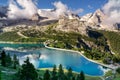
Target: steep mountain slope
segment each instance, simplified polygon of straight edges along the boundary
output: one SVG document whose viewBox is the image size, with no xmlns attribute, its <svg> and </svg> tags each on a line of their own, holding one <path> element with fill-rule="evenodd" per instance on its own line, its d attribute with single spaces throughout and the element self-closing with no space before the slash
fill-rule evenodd
<svg viewBox="0 0 120 80">
<path fill-rule="evenodd" d="M 92 28 L 99 29 L 101 28 L 101 24 L 105 17 L 106 17 L 101 10 L 100 11 L 99 9 L 95 11 L 95 13 L 86 14 L 85 16 L 81 17 L 80 21 L 84 21 L 87 25 L 88 26 Z"/>
<path fill-rule="evenodd" d="M 76 16 L 78 15 L 70 14 L 69 16 L 67 15 L 61 15 L 58 20 L 52 19 L 52 20 L 48 18 L 40 19 L 36 21 L 38 15 L 33 15 L 33 19 L 35 19 L 35 21 L 33 20 L 23 20 L 25 19 L 19 20 L 1 20 L 1 22 L 6 22 L 7 25 L 4 25 L 0 30 L 0 39 L 1 41 L 16 42 L 36 42 L 40 43 L 43 42 L 47 43 L 47 45 L 52 47 L 70 49 L 80 51 L 84 51 L 84 55 L 88 57 L 89 58 L 97 60 L 104 60 L 102 61 L 106 63 L 106 59 L 110 58 L 110 59 L 115 61 L 113 62 L 118 62 L 120 61 L 120 57 L 118 57 L 118 56 L 120 52 L 120 48 L 119 41 L 120 43 L 119 28 L 119 23 L 117 23 L 113 26 L 117 27 L 116 30 L 108 29 L 104 26 L 102 24 L 104 20 L 105 16 L 106 17 L 101 10 L 98 10 L 94 13 L 88 14 L 82 17 Z M 115 56 L 113 58 L 113 52 Z M 114 33 L 114 34 L 111 33 L 115 32 Z M 117 36 L 117 40 L 116 38 Z M 108 61 L 107 63 L 109 63 Z M 112 32 L 109 32 L 110 31 Z"/>
<path fill-rule="evenodd" d="M 101 21 L 105 21 L 104 20 L 107 16 L 99 9 L 97 10 L 96 10 L 94 14 L 89 18 L 88 23 L 94 24 L 95 25 L 99 25 L 101 23 L 103 22 Z M 98 23 L 98 24 L 97 24 L 97 23 Z"/>
<path fill-rule="evenodd" d="M 67 15 L 62 15 L 60 16 L 58 21 L 56 20 L 51 21 L 51 19 L 44 19 L 39 21 L 21 20 L 16 20 L 15 23 L 13 19 L 13 24 L 12 22 L 10 26 L 9 23 L 6 28 L 0 29 L 4 32 L 0 34 L 0 36 L 1 40 L 5 41 L 9 40 L 7 41 L 26 42 L 28 41 L 33 42 L 38 42 L 42 41 L 43 42 L 47 41 L 52 45 L 55 47 L 69 48 L 80 49 L 87 49 L 91 50 L 96 49 L 101 52 L 112 52 L 111 50 L 112 48 L 110 44 L 111 44 L 110 40 L 109 39 L 104 33 L 100 32 L 99 31 L 99 30 L 103 30 L 103 26 L 101 26 L 102 23 L 107 16 L 100 10 L 97 10 L 96 12 L 92 14 L 92 13 L 86 15 L 82 17 L 76 16 L 78 15 L 70 14 L 69 16 Z M 2 36 L 10 32 L 13 33 L 13 35 L 9 35 L 13 37 L 13 39 L 9 39 L 5 36 L 6 37 Z M 35 17 L 33 16 L 34 19 L 38 19 L 37 15 L 35 15 Z M 14 39 L 14 35 L 14 34 L 16 35 L 19 37 Z M 105 25 L 104 28 L 106 30 L 108 30 Z M 119 29 L 119 24 L 114 25 L 117 26 L 118 26 Z M 117 50 L 116 53 L 119 53 L 119 50 Z M 120 46 L 117 45 L 118 49 Z M 61 46 L 60 44 L 61 42 Z M 18 34 L 19 33 L 21 34 Z M 3 37 L 5 38 L 2 38 Z"/>
<path fill-rule="evenodd" d="M 86 23 L 82 22 L 81 22 L 76 18 L 72 19 L 66 18 L 68 17 L 61 16 L 58 23 L 58 26 L 55 27 L 56 30 L 59 30 L 67 32 L 78 32 L 82 34 L 86 34 L 86 30 L 87 28 Z"/>
</svg>

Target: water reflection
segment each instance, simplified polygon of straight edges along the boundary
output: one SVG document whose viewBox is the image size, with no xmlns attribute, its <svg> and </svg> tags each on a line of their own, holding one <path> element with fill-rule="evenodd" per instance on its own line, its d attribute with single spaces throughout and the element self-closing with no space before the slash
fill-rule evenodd
<svg viewBox="0 0 120 80">
<path fill-rule="evenodd" d="M 9 45 L 8 47 L 10 47 L 10 49 L 7 48 L 7 49 L 4 48 L 7 47 L 7 46 L 6 44 L 5 47 L 3 45 L 2 48 L 3 48 L 7 51 L 6 52 L 10 53 L 11 55 L 15 54 L 19 57 L 20 63 L 21 64 L 23 64 L 26 58 L 29 57 L 31 62 L 32 63 L 33 63 L 36 68 L 48 68 L 53 67 L 54 64 L 58 65 L 61 64 L 67 69 L 70 67 L 74 70 L 72 71 L 80 72 L 81 70 L 85 72 L 86 74 L 94 76 L 100 76 L 104 74 L 102 66 L 99 65 L 95 63 L 91 62 L 87 60 L 82 56 L 79 54 L 74 52 L 64 51 L 57 50 L 44 48 L 39 48 L 33 49 L 32 47 L 27 48 L 28 45 L 24 46 L 26 47 L 24 50 L 24 47 L 20 49 L 18 45 L 14 45 L 14 43 L 11 47 Z M 17 46 L 17 48 L 13 47 L 12 46 Z"/>
</svg>

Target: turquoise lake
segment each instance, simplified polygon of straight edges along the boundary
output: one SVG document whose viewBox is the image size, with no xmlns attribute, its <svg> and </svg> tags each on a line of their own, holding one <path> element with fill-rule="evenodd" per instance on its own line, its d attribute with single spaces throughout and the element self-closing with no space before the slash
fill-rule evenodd
<svg viewBox="0 0 120 80">
<path fill-rule="evenodd" d="M 58 66 L 60 64 L 62 64 L 64 68 L 69 69 L 67 68 L 71 67 L 73 71 L 77 72 L 84 71 L 85 74 L 93 76 L 100 76 L 104 75 L 104 71 L 102 70 L 104 70 L 103 66 L 100 65 L 92 62 L 88 60 L 79 54 L 80 53 L 75 52 L 65 51 L 58 50 L 46 48 L 45 49 L 44 45 L 40 44 L 9 44 L 5 43 L 5 44 L 0 43 L 0 49 L 2 50 L 4 49 L 8 54 L 9 52 L 11 56 L 14 54 L 16 54 L 18 57 L 20 61 L 20 64 L 24 64 L 23 63 L 27 56 L 28 57 L 30 58 L 31 63 L 33 63 L 36 68 L 49 68 L 53 67 L 54 64 Z"/>
</svg>

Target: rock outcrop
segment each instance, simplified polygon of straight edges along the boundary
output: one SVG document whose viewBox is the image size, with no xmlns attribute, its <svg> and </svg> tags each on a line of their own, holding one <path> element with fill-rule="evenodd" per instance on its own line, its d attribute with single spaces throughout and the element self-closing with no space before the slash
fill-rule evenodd
<svg viewBox="0 0 120 80">
<path fill-rule="evenodd" d="M 38 21 L 39 19 L 39 15 L 38 14 L 34 14 L 31 19 L 33 21 Z"/>
<path fill-rule="evenodd" d="M 68 32 L 78 32 L 82 34 L 86 34 L 86 24 L 85 23 L 80 21 L 76 18 L 69 19 L 68 17 L 64 16 L 60 16 L 58 23 L 58 26 L 54 29 L 63 31 Z"/>
</svg>

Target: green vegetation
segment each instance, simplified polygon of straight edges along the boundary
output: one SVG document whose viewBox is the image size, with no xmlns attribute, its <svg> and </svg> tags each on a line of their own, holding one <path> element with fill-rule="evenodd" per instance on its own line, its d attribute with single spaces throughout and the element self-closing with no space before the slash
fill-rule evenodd
<svg viewBox="0 0 120 80">
<path fill-rule="evenodd" d="M 19 66 L 19 60 L 18 60 L 16 55 L 14 53 L 13 58 L 13 67 L 15 70 L 18 64 Z"/>
<path fill-rule="evenodd" d="M 11 41 L 14 42 L 12 41 L 16 42 L 18 39 L 22 38 L 16 33 L 18 32 L 3 32 L 5 33 L 0 33 L 0 41 Z"/>
<path fill-rule="evenodd" d="M 118 69 L 117 67 L 117 71 L 116 69 L 117 73 L 119 73 L 120 75 L 120 67 Z"/>
<path fill-rule="evenodd" d="M 2 57 L 1 55 L 1 57 L 0 62 L 2 58 L 5 58 L 5 60 L 6 64 L 8 60 L 11 60 L 12 64 L 11 62 L 11 66 L 5 66 L 7 67 L 1 66 L 0 67 L 0 72 L 1 70 L 0 74 L 1 80 L 52 80 L 50 79 L 55 80 L 81 80 L 79 79 L 86 80 L 101 80 L 101 78 L 97 77 L 85 76 L 83 72 L 80 72 L 80 74 L 74 73 L 72 72 L 72 68 L 70 68 L 65 72 L 61 64 L 59 66 L 57 70 L 56 64 L 55 66 L 54 64 L 52 71 L 46 70 L 47 71 L 43 70 L 36 70 L 32 64 L 32 63 L 29 62 L 29 58 L 25 59 L 27 60 L 23 62 L 25 63 L 21 66 L 17 64 L 19 62 L 16 55 L 15 56 L 14 54 L 12 59 L 7 59 L 7 58 L 11 58 L 10 57 L 10 54 L 7 54 L 5 52 L 5 51 L 0 52 L 3 54 L 3 52 L 5 56 L 6 55 L 6 59 L 3 55 Z M 15 69 L 14 66 L 15 62 L 17 66 L 16 67 Z M 9 57 L 7 57 L 8 55 Z"/>
<path fill-rule="evenodd" d="M 96 39 L 85 36 L 82 36 L 81 34 L 73 32 L 65 32 L 53 30 L 49 29 L 51 30 L 47 30 L 44 32 L 42 32 L 34 30 L 23 31 L 22 34 L 25 34 L 23 35 L 33 38 L 37 39 L 36 38 L 36 37 L 42 40 L 42 41 L 46 41 L 50 42 L 49 46 L 59 48 L 73 49 L 76 50 L 87 49 L 91 49 L 85 42 L 85 41 L 92 42 L 97 46 L 98 46 L 98 50 L 100 47 L 104 49 L 101 50 L 106 50 L 107 52 L 106 47 L 106 46 L 104 48 L 104 44 L 105 46 L 106 44 L 104 41 L 105 41 L 105 39 L 101 37 L 101 38 Z M 94 45 L 93 48 L 95 48 Z M 103 42 L 104 42 L 105 43 L 101 43 Z"/>
<path fill-rule="evenodd" d="M 85 80 L 85 77 L 83 72 L 82 72 L 79 74 L 77 74 L 73 73 L 71 68 L 69 68 L 69 70 L 65 73 L 63 69 L 61 64 L 60 64 L 58 69 L 58 71 L 54 65 L 52 72 L 48 70 L 45 71 L 44 75 L 43 80 L 52 80 L 50 79 L 55 80 Z M 52 78 L 51 76 L 52 74 Z M 55 73 L 54 74 L 54 72 L 55 72 Z M 88 80 L 89 80 L 89 79 L 88 78 Z M 99 80 L 99 79 L 98 78 L 98 80 Z"/>
<path fill-rule="evenodd" d="M 8 53 L 6 57 L 6 65 L 8 66 L 12 66 L 12 60 L 9 53 Z"/>
<path fill-rule="evenodd" d="M 120 80 L 120 74 L 116 74 L 115 78 L 112 80 Z"/>
<path fill-rule="evenodd" d="M 120 36 L 119 32 L 115 32 L 107 31 L 99 31 L 104 34 L 107 39 L 109 44 L 110 44 L 110 48 L 111 48 L 113 52 L 118 53 L 120 53 Z"/>
<path fill-rule="evenodd" d="M 29 58 L 27 58 L 25 62 L 24 60 L 24 63 L 21 67 L 16 75 L 17 75 L 16 79 L 17 77 L 17 80 L 38 80 L 38 76 L 37 72 L 32 63 L 29 62 Z"/>
<path fill-rule="evenodd" d="M 104 31 L 88 30 L 87 32 L 88 36 L 85 36 L 75 32 L 69 32 L 57 31 L 52 28 L 56 27 L 57 23 L 54 23 L 48 26 L 46 26 L 47 30 L 44 31 L 33 29 L 26 30 L 21 32 L 21 34 L 22 34 L 28 37 L 29 38 L 24 38 L 19 36 L 16 31 L 12 32 L 8 32 L 2 33 L 0 35 L 0 39 L 1 41 L 5 41 L 22 42 L 43 42 L 47 41 L 50 42 L 49 46 L 59 48 L 63 48 L 77 50 L 86 49 L 84 50 L 89 49 L 95 49 L 100 52 L 110 52 L 110 50 L 108 44 L 108 43 L 110 44 L 110 48 L 116 53 L 120 53 L 120 37 L 119 33 L 113 32 Z"/>
<path fill-rule="evenodd" d="M 82 70 L 81 73 L 77 76 L 77 80 L 85 80 L 84 72 Z"/>
<path fill-rule="evenodd" d="M 45 39 L 37 38 L 30 37 L 28 38 L 21 38 L 16 41 L 17 42 L 39 42 L 37 43 L 45 42 Z"/>
<path fill-rule="evenodd" d="M 36 37 L 32 38 L 34 37 L 26 38 L 24 38 L 18 35 L 17 32 L 11 31 L 13 32 L 5 32 L 0 34 L 0 41 L 4 41 L 5 43 L 5 41 L 12 42 L 44 42 L 45 40 L 46 39 L 34 38 Z"/>
<path fill-rule="evenodd" d="M 105 38 L 106 36 L 107 42 L 110 46 L 110 49 L 116 54 L 110 55 L 104 56 L 108 58 L 109 58 L 114 62 L 115 62 L 119 63 L 120 61 L 120 55 L 119 57 L 120 51 L 120 36 L 119 32 L 103 31 L 98 31 L 103 34 L 104 34 Z M 105 57 L 103 62 L 107 63 L 106 62 L 105 59 L 106 59 Z"/>
<path fill-rule="evenodd" d="M 111 53 L 110 48 L 115 47 L 112 49 L 115 53 L 116 50 L 116 53 L 119 52 L 120 48 L 119 44 L 120 40 L 119 42 L 119 37 L 120 35 L 114 32 L 113 33 L 111 32 L 104 31 L 88 30 L 88 36 L 85 36 L 75 32 L 69 32 L 57 31 L 52 28 L 55 27 L 57 23 L 53 24 L 52 24 L 47 27 L 48 29 L 44 31 L 36 30 L 37 29 L 32 29 L 20 32 L 24 35 L 28 37 L 28 38 L 15 37 L 15 36 L 11 34 L 18 34 L 14 32 L 13 33 L 12 31 L 10 36 L 13 36 L 11 37 L 16 38 L 12 41 L 19 42 L 36 42 L 40 43 L 41 42 L 45 42 L 45 41 L 47 42 L 47 46 L 58 48 L 69 49 L 80 51 L 84 51 L 85 52 L 84 55 L 89 58 L 92 59 L 97 60 L 101 60 L 100 62 L 106 63 L 109 64 L 113 61 L 114 62 L 120 62 L 120 56 L 117 56 L 120 54 L 114 54 L 116 55 L 109 54 Z M 112 43 L 109 45 L 114 45 L 109 48 L 108 43 Z M 7 40 L 7 37 L 6 36 L 3 38 Z M 114 38 L 117 37 L 118 39 Z M 7 32 L 6 34 L 8 34 Z M 118 36 L 115 36 L 116 35 Z M 113 39 L 112 37 L 113 36 Z"/>
<path fill-rule="evenodd" d="M 113 75 L 112 70 L 109 70 L 109 72 L 108 70 L 104 76 L 104 78 L 109 77 L 107 76 L 112 76 Z"/>
<path fill-rule="evenodd" d="M 6 59 L 6 55 L 4 51 L 2 51 L 1 56 L 1 65 L 5 67 L 6 67 L 6 61 L 7 63 Z"/>
<path fill-rule="evenodd" d="M 119 68 L 116 70 L 116 74 L 115 72 L 114 74 L 112 70 L 111 70 L 106 73 L 103 77 L 107 80 L 120 80 L 120 73 L 118 72 L 117 71 Z"/>
<path fill-rule="evenodd" d="M 12 60 L 9 53 L 7 54 L 6 55 L 5 51 L 3 51 L 0 53 L 1 55 L 1 66 L 6 67 L 14 67 L 16 70 L 15 66 L 16 64 L 16 66 L 19 65 L 19 62 L 15 54 L 14 53 L 14 58 Z"/>
<path fill-rule="evenodd" d="M 1 80 L 1 69 L 0 71 L 0 80 Z"/>
<path fill-rule="evenodd" d="M 53 28 L 56 27 L 57 23 L 55 23 L 45 27 L 47 27 L 47 30 L 43 31 L 38 30 L 34 29 L 28 29 L 30 30 L 22 31 L 21 34 L 22 34 L 28 37 L 29 38 L 23 38 L 18 35 L 17 32 L 11 32 L 1 33 L 0 36 L 4 38 L 0 39 L 3 41 L 9 40 L 7 41 L 24 42 L 38 42 L 38 43 L 47 41 L 47 46 L 58 48 L 69 49 L 80 51 L 84 51 L 84 55 L 89 58 L 95 60 L 102 60 L 99 62 L 107 63 L 105 64 L 110 64 L 112 62 L 120 62 L 120 56 L 117 55 L 119 55 L 120 45 L 120 35 L 118 33 L 114 32 L 103 31 L 89 30 L 87 31 L 88 36 L 85 36 L 75 32 L 66 32 L 54 30 Z M 110 49 L 111 49 L 117 54 L 113 55 L 109 53 L 111 53 Z M 109 42 L 110 48 L 108 45 Z M 8 36 L 9 33 L 9 38 Z"/>
<path fill-rule="evenodd" d="M 74 45 L 78 42 L 74 39 L 77 39 L 78 36 L 82 36 L 80 34 L 72 33 L 66 33 L 59 31 L 52 30 L 52 31 L 47 30 L 46 32 L 40 32 L 42 33 L 38 32 L 39 33 L 34 32 L 34 34 L 32 31 L 28 31 L 23 32 L 24 35 L 30 37 L 35 38 L 36 37 L 45 41 L 49 40 L 53 42 L 52 43 L 51 45 L 55 46 L 55 44 L 57 44 L 56 47 L 60 47 L 65 48 L 66 47 L 67 49 L 66 44 L 68 44 L 70 41 L 71 45 Z M 30 32 L 31 32 L 33 33 L 31 34 Z M 37 35 L 38 34 L 40 35 Z M 35 36 L 32 36 L 33 35 Z"/>
<path fill-rule="evenodd" d="M 68 70 L 67 76 L 69 80 L 74 78 L 73 75 L 72 69 L 71 66 Z"/>
<path fill-rule="evenodd" d="M 49 70 L 46 70 L 46 72 L 44 74 L 43 80 L 50 80 L 50 75 Z"/>
<path fill-rule="evenodd" d="M 15 74 L 17 71 L 15 69 L 7 67 L 0 66 L 1 74 L 1 80 L 14 80 L 15 76 Z"/>
</svg>

